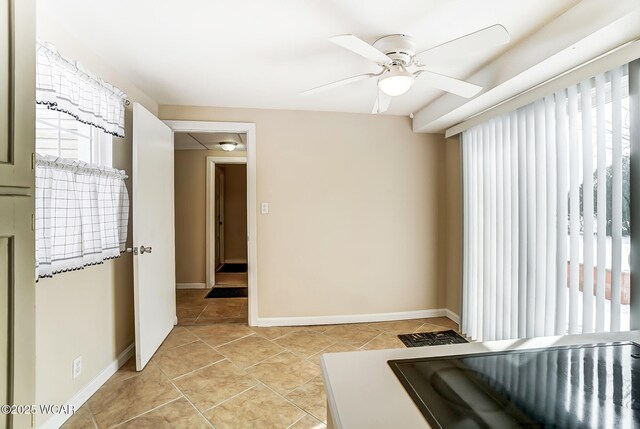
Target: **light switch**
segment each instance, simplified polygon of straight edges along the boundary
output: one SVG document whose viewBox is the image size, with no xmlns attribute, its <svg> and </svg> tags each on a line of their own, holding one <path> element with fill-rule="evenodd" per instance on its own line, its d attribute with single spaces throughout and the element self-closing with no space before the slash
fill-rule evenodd
<svg viewBox="0 0 640 429">
<path fill-rule="evenodd" d="M 261 214 L 268 214 L 269 212 L 269 203 L 267 203 L 263 202 L 262 204 L 261 202 Z"/>
</svg>

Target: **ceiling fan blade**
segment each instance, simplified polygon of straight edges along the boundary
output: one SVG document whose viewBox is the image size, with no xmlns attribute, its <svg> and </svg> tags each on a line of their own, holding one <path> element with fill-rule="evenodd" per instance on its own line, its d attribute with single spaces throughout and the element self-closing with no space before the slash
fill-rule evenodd
<svg viewBox="0 0 640 429">
<path fill-rule="evenodd" d="M 380 74 L 372 73 L 368 73 L 366 74 L 358 75 L 319 86 L 305 91 L 300 93 L 300 95 L 310 95 L 336 87 L 367 79 L 378 76 Z"/>
<path fill-rule="evenodd" d="M 474 51 L 508 43 L 510 39 L 509 33 L 504 26 L 497 24 L 441 44 L 416 54 L 416 58 L 420 61 L 426 61 L 431 62 L 431 58 L 447 58 L 464 55 Z"/>
<path fill-rule="evenodd" d="M 388 110 L 392 97 L 378 89 L 378 93 L 373 109 L 372 114 L 378 114 L 386 112 Z"/>
<path fill-rule="evenodd" d="M 471 83 L 448 76 L 422 69 L 416 72 L 416 76 L 425 75 L 428 80 L 430 86 L 464 97 L 470 98 L 479 93 L 482 89 L 482 87 Z"/>
<path fill-rule="evenodd" d="M 389 57 L 371 45 L 351 34 L 344 35 L 340 35 L 331 37 L 328 40 L 334 43 L 363 57 L 379 64 L 384 64 L 392 61 Z"/>
</svg>

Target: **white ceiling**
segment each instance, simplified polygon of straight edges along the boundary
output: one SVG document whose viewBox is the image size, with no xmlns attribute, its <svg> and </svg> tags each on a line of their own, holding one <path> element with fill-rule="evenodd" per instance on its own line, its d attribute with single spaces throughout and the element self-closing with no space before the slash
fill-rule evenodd
<svg viewBox="0 0 640 429">
<path fill-rule="evenodd" d="M 201 150 L 224 151 L 220 146 L 220 142 L 231 141 L 236 142 L 237 144 L 235 151 L 246 151 L 246 134 L 215 133 L 193 132 L 191 133 L 175 133 L 174 137 L 175 150 Z"/>
<path fill-rule="evenodd" d="M 267 1 L 247 0 L 108 0 L 38 0 L 38 19 L 53 19 L 160 104 L 172 104 L 353 112 L 370 113 L 376 96 L 376 80 L 364 81 L 311 96 L 301 97 L 298 92 L 329 82 L 358 74 L 377 71 L 377 66 L 327 41 L 329 36 L 352 33 L 370 43 L 387 34 L 402 33 L 413 36 L 422 50 L 496 23 L 504 25 L 511 34 L 512 43 L 506 46 L 473 52 L 432 66 L 433 71 L 464 78 L 579 1 L 573 0 L 280 0 Z M 430 88 L 426 79 L 419 79 L 408 93 L 393 100 L 388 114 L 405 115 L 417 111 L 444 93 Z"/>
</svg>

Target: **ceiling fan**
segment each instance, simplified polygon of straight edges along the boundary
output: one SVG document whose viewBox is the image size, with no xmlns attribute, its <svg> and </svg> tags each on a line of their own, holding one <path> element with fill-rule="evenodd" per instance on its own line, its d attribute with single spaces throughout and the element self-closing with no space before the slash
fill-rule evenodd
<svg viewBox="0 0 640 429">
<path fill-rule="evenodd" d="M 309 95 L 340 86 L 372 78 L 378 78 L 378 93 L 372 113 L 384 113 L 389 107 L 392 97 L 402 95 L 410 89 L 416 78 L 422 75 L 428 77 L 430 86 L 470 99 L 483 88 L 478 85 L 428 70 L 424 64 L 429 63 L 431 58 L 441 57 L 445 55 L 461 56 L 479 49 L 505 44 L 510 41 L 509 33 L 502 25 L 496 24 L 423 51 L 416 53 L 416 42 L 412 37 L 402 34 L 389 35 L 378 39 L 372 45 L 351 34 L 340 35 L 329 38 L 330 41 L 361 56 L 378 64 L 382 69 L 377 73 L 367 73 L 340 80 L 313 88 L 301 93 L 303 95 Z"/>
</svg>

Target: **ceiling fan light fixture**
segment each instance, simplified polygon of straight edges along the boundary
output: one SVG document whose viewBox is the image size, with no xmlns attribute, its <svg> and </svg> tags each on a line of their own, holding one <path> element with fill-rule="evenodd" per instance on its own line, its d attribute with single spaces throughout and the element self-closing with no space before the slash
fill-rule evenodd
<svg viewBox="0 0 640 429">
<path fill-rule="evenodd" d="M 402 65 L 394 65 L 389 68 L 389 72 L 382 75 L 378 81 L 378 86 L 381 91 L 390 96 L 398 96 L 403 94 L 409 90 L 413 84 L 415 78 L 413 74 L 409 72 Z"/>
<path fill-rule="evenodd" d="M 226 142 L 221 142 L 220 145 L 221 149 L 225 151 L 230 152 L 235 150 L 237 146 L 237 143 L 232 141 L 224 141 Z"/>
</svg>

